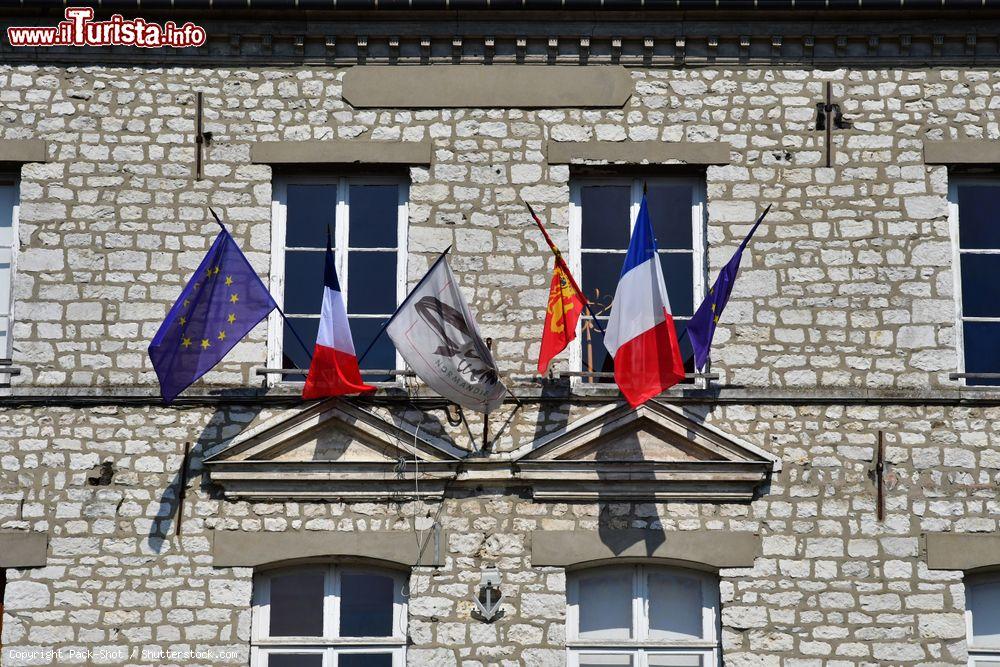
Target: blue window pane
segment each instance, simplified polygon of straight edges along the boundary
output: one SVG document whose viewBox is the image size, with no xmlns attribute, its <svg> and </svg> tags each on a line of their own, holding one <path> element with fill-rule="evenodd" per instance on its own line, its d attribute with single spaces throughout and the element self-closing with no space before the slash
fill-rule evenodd
<svg viewBox="0 0 1000 667">
<path fill-rule="evenodd" d="M 323 291 L 325 253 L 313 251 L 286 251 L 285 259 L 284 311 L 289 314 L 318 314 L 321 310 Z"/>
<path fill-rule="evenodd" d="M 960 247 L 964 249 L 1000 249 L 1000 221 L 996 213 L 1000 196 L 1000 182 L 997 186 L 987 185 L 966 185 L 958 187 L 959 221 Z"/>
<path fill-rule="evenodd" d="M 268 655 L 268 667 L 323 667 L 323 653 L 302 654 L 284 653 L 282 654 L 272 653 Z"/>
<path fill-rule="evenodd" d="M 688 316 L 693 315 L 693 262 L 692 255 L 687 253 L 660 253 L 661 265 L 673 316 Z"/>
<path fill-rule="evenodd" d="M 288 185 L 287 193 L 286 247 L 302 247 L 325 248 L 326 244 L 327 225 L 331 230 L 331 234 L 335 237 L 335 221 L 337 197 L 337 185 Z"/>
<path fill-rule="evenodd" d="M 341 577 L 340 617 L 341 621 L 340 637 L 391 637 L 393 633 L 393 614 L 394 582 L 392 578 L 387 576 L 363 573 L 344 573 Z"/>
<path fill-rule="evenodd" d="M 290 317 L 284 323 L 282 368 L 297 368 L 308 369 L 311 361 L 310 356 L 312 354 L 318 332 L 319 318 Z M 290 381 L 305 381 L 305 375 L 299 375 L 285 374 L 282 379 Z M 308 349 L 308 354 L 292 333 L 290 326 L 294 326 L 294 330 Z"/>
<path fill-rule="evenodd" d="M 692 214 L 693 184 L 664 184 L 649 185 L 647 195 L 647 204 L 658 249 L 689 249 L 693 247 L 692 234 Z"/>
<path fill-rule="evenodd" d="M 689 337 L 685 333 L 689 320 L 686 318 L 680 318 L 674 317 L 675 329 L 679 340 L 680 352 L 684 365 L 685 373 L 694 373 L 694 352 Z M 694 383 L 693 379 L 681 381 L 683 383 Z"/>
<path fill-rule="evenodd" d="M 611 249 L 627 249 L 629 241 L 631 188 L 627 186 L 586 186 L 581 189 L 582 220 L 581 239 L 582 248 Z"/>
<path fill-rule="evenodd" d="M 613 359 L 608 353 L 604 345 L 604 335 L 593 323 L 590 317 L 583 317 L 581 321 L 581 333 L 580 337 L 581 345 L 582 370 L 586 372 L 613 372 Z M 592 378 L 584 377 L 584 382 L 614 382 L 612 378 Z M 602 328 L 606 329 L 607 319 L 602 317 L 599 321 Z"/>
<path fill-rule="evenodd" d="M 963 326 L 965 355 L 965 373 L 1000 373 L 1000 323 L 986 322 L 965 322 Z M 967 384 L 984 385 L 1000 385 L 1000 379 L 977 379 L 969 378 Z"/>
<path fill-rule="evenodd" d="M 351 248 L 369 248 L 378 247 L 393 248 L 397 246 L 398 212 L 398 185 L 352 185 L 350 189 L 349 209 L 350 213 L 349 244 Z"/>
<path fill-rule="evenodd" d="M 354 314 L 391 314 L 396 308 L 396 252 L 368 252 L 350 252 L 348 260 L 348 312 Z"/>
<path fill-rule="evenodd" d="M 270 637 L 291 636 L 314 637 L 323 635 L 324 572 L 319 571 L 273 576 L 270 581 Z"/>
<path fill-rule="evenodd" d="M 587 252 L 581 254 L 581 264 L 580 287 L 598 315 L 607 314 L 607 310 L 612 303 L 625 259 L 625 253 L 593 253 Z"/>
<path fill-rule="evenodd" d="M 391 654 L 383 653 L 379 654 L 375 653 L 341 653 L 338 657 L 338 663 L 339 667 L 392 667 L 392 658 Z"/>
<path fill-rule="evenodd" d="M 962 308 L 964 317 L 991 317 L 1000 316 L 1000 255 L 984 254 L 966 254 L 961 254 Z"/>
<path fill-rule="evenodd" d="M 358 318 L 350 317 L 349 321 L 355 348 L 359 360 L 384 323 L 389 318 Z M 395 349 L 387 334 L 382 334 L 360 365 L 361 369 L 394 369 L 396 360 L 395 355 Z M 392 376 L 374 376 L 366 375 L 362 378 L 367 382 L 392 381 Z"/>
</svg>

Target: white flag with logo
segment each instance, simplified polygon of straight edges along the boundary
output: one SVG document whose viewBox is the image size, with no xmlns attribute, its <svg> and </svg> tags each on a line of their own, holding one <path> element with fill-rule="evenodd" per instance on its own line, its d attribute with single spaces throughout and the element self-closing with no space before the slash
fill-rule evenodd
<svg viewBox="0 0 1000 667">
<path fill-rule="evenodd" d="M 387 332 L 399 353 L 420 379 L 444 397 L 466 408 L 481 412 L 491 412 L 501 405 L 506 388 L 500 380 L 491 353 L 481 337 L 476 324 L 444 255 L 442 255 L 399 308 L 387 328 Z"/>
</svg>

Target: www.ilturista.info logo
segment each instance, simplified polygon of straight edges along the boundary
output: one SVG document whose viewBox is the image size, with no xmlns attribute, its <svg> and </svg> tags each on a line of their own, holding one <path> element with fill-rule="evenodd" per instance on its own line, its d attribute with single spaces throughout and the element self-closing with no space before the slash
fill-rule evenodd
<svg viewBox="0 0 1000 667">
<path fill-rule="evenodd" d="M 143 48 L 173 47 L 180 48 L 204 45 L 207 36 L 204 28 L 189 22 L 179 27 L 171 20 L 162 25 L 139 18 L 125 19 L 117 13 L 106 21 L 93 21 L 94 11 L 91 7 L 67 7 L 65 11 L 65 19 L 56 26 L 7 27 L 7 34 L 10 44 L 15 47 L 92 46 L 131 46 Z"/>
</svg>

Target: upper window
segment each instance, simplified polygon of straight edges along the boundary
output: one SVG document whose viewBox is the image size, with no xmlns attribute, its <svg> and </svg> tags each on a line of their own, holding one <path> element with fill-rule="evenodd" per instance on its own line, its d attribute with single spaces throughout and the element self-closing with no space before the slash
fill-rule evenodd
<svg viewBox="0 0 1000 667">
<path fill-rule="evenodd" d="M 967 622 L 969 663 L 970 667 L 1000 667 L 1000 572 L 990 575 L 970 578 L 966 586 L 966 616 Z"/>
<path fill-rule="evenodd" d="M 327 229 L 331 233 L 339 282 L 344 296 L 356 352 L 360 357 L 405 295 L 406 283 L 406 235 L 408 190 L 405 180 L 376 177 L 304 177 L 279 178 L 274 185 L 271 280 L 272 293 L 284 310 L 291 324 L 311 352 L 317 335 L 323 290 L 324 263 Z M 269 367 L 308 369 L 309 357 L 277 312 L 270 319 L 269 342 Z M 396 351 L 387 336 L 381 336 L 361 364 L 362 370 L 397 369 Z M 389 381 L 392 376 L 365 376 L 368 381 Z M 304 380 L 304 376 L 288 374 L 286 380 Z"/>
<path fill-rule="evenodd" d="M 0 173 L 0 359 L 6 360 L 11 358 L 12 298 L 13 272 L 17 242 L 17 222 L 19 203 L 17 180 L 12 176 Z"/>
<path fill-rule="evenodd" d="M 704 290 L 704 191 L 702 179 L 693 177 L 658 177 L 648 178 L 577 179 L 572 183 L 570 230 L 571 267 L 603 328 L 606 324 L 643 194 L 644 183 L 647 188 L 647 201 L 673 317 L 681 343 L 681 353 L 687 372 L 693 372 L 693 353 L 684 331 Z M 605 348 L 602 335 L 586 310 L 580 322 L 577 342 L 571 348 L 571 369 L 576 371 L 608 373 L 613 372 L 613 360 Z M 585 377 L 585 381 L 610 382 L 609 377 Z"/>
<path fill-rule="evenodd" d="M 639 565 L 613 568 L 598 567 L 571 573 L 568 579 L 567 637 L 569 654 L 568 667 L 714 667 L 719 664 L 718 615 L 719 596 L 717 579 L 706 574 L 677 568 Z"/>
<path fill-rule="evenodd" d="M 1000 281 L 995 280 L 1000 268 L 1000 228 L 995 217 L 995 202 L 1000 193 L 1000 180 L 959 179 L 951 184 L 951 202 L 952 232 L 955 240 L 958 312 L 958 335 L 960 372 L 968 374 L 1000 374 L 1000 347 L 995 342 L 1000 339 Z M 1000 377 L 967 377 L 967 384 L 988 385 L 1000 385 Z"/>
<path fill-rule="evenodd" d="M 314 565 L 261 573 L 255 580 L 254 595 L 251 667 L 401 667 L 405 664 L 406 608 L 402 595 L 405 582 L 402 574 L 390 571 L 328 565 Z"/>
</svg>

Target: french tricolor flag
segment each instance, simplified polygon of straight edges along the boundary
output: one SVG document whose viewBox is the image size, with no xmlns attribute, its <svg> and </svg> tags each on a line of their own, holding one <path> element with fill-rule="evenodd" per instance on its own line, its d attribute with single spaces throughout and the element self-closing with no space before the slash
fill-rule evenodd
<svg viewBox="0 0 1000 667">
<path fill-rule="evenodd" d="M 346 312 L 346 308 L 336 272 L 333 253 L 328 233 L 325 259 L 324 290 L 318 333 L 312 360 L 303 391 L 302 399 L 312 399 L 373 391 L 377 388 L 365 384 L 362 380 Z"/>
<path fill-rule="evenodd" d="M 636 407 L 682 380 L 685 373 L 678 340 L 656 246 L 646 200 L 644 194 L 613 302 L 604 340 L 605 346 L 614 359 L 614 373 L 616 382 L 629 404 Z"/>
</svg>

